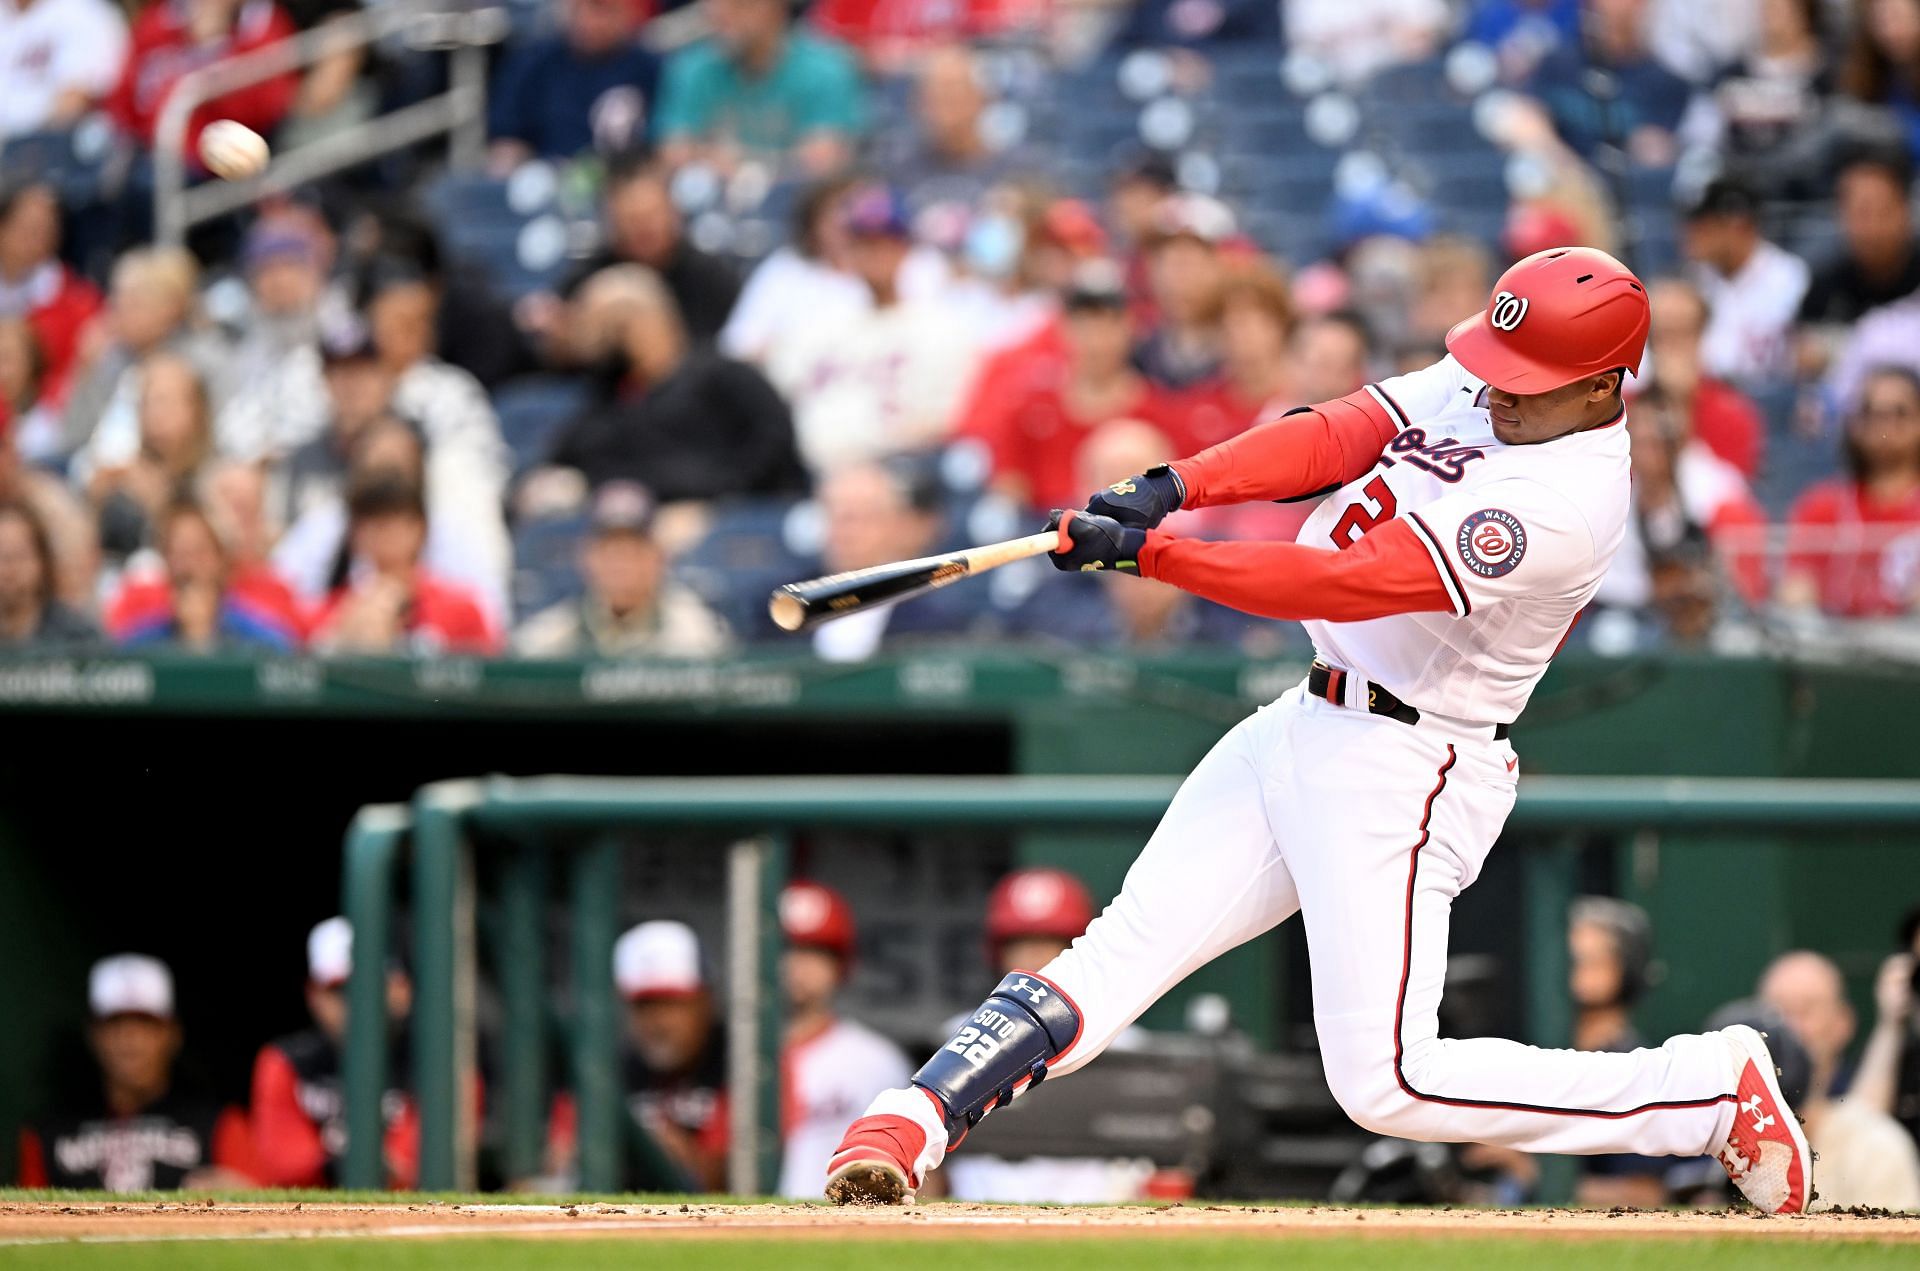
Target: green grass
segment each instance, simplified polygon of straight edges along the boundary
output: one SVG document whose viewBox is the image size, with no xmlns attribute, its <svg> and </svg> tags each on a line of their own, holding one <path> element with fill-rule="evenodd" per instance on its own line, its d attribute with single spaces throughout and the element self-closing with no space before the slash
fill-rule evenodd
<svg viewBox="0 0 1920 1271">
<path fill-rule="evenodd" d="M 1136 1237 L 1031 1241 L 998 1238 L 901 1240 L 759 1239 L 566 1240 L 547 1242 L 469 1237 L 435 1241 L 325 1240 L 321 1241 L 39 1246 L 0 1248 L 0 1267 L 25 1271 L 86 1271 L 137 1267 L 142 1271 L 229 1271 L 267 1267 L 275 1271 L 528 1271 L 854 1271 L 869 1267 L 895 1271 L 979 1271 L 983 1267 L 1068 1271 L 1126 1271 L 1178 1267 L 1201 1271 L 1534 1271 L 1637 1271 L 1670 1268 L 1733 1267 L 1743 1271 L 1909 1271 L 1915 1265 L 1914 1245 L 1873 1245 L 1851 1242 L 1768 1241 L 1754 1238 L 1555 1240 L 1549 1235 L 1506 1238 L 1180 1238 L 1148 1235 Z"/>
</svg>

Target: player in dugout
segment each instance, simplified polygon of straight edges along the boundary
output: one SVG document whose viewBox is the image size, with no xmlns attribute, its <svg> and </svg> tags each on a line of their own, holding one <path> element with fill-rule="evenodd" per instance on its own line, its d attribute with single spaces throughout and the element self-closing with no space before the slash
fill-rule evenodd
<svg viewBox="0 0 1920 1271">
<path fill-rule="evenodd" d="M 786 1009 L 784 1042 L 781 1059 L 783 1154 L 778 1191 L 785 1196 L 814 1196 L 820 1176 L 843 1133 L 876 1094 L 907 1079 L 908 1060 L 895 1045 L 870 1028 L 835 1012 L 835 998 L 853 970 L 857 935 L 852 909 L 840 892 L 814 881 L 795 881 L 782 890 L 778 907 L 785 947 L 779 964 Z"/>
<path fill-rule="evenodd" d="M 306 1000 L 314 1026 L 265 1045 L 256 1057 L 252 1087 L 252 1117 L 257 1175 L 263 1185 L 273 1187 L 324 1187 L 337 1185 L 347 1134 L 341 1062 L 347 1027 L 346 987 L 352 964 L 352 931 L 345 917 L 332 917 L 316 925 L 308 935 Z M 418 1122 L 413 1102 L 404 1089 L 388 1088 L 381 1101 L 385 1132 L 382 1155 L 390 1187 L 410 1189 L 418 1173 Z M 407 1018 L 411 1007 L 411 982 L 405 971 L 394 965 L 386 975 L 388 1022 L 395 1029 Z M 390 1047 L 389 1078 L 404 1070 Z"/>
<path fill-rule="evenodd" d="M 1592 248 L 1553 248 L 1522 259 L 1503 273 L 1485 307 L 1452 327 L 1442 361 L 1256 426 L 1193 457 L 1154 467 L 1092 495 L 1086 510 L 1054 512 L 1056 567 L 1156 578 L 1261 617 L 1304 622 L 1317 654 L 1307 679 L 1233 728 L 1187 778 L 1111 904 L 1071 947 L 1042 967 L 1011 972 L 907 1086 L 884 1092 L 849 1130 L 826 1170 L 826 1194 L 837 1202 L 901 1203 L 989 1111 L 1090 1061 L 1163 993 L 1216 956 L 1301 913 L 1309 949 L 1316 1030 L 1331 1091 L 1354 1121 L 1379 1135 L 1567 1154 L 1715 1155 L 1750 1202 L 1766 1214 L 1803 1212 L 1812 1198 L 1814 1161 L 1761 1034 L 1743 1023 L 1623 1053 L 1547 1050 L 1497 1038 L 1441 1039 L 1437 1025 L 1453 899 L 1477 877 L 1516 800 L 1519 759 L 1508 733 L 1622 543 L 1629 513 L 1630 472 L 1624 383 L 1641 368 L 1651 315 L 1645 285 L 1615 258 Z M 1186 541 L 1156 528 L 1176 509 L 1322 496 L 1295 542 Z"/>
<path fill-rule="evenodd" d="M 58 1109 L 20 1132 L 19 1183 L 22 1187 L 99 1190 L 120 1192 L 247 1186 L 251 1171 L 251 1146 L 242 1112 L 193 1091 L 175 1072 L 183 1035 L 175 1013 L 174 981 L 169 968 L 155 957 L 124 953 L 95 962 L 88 979 L 89 1047 L 98 1065 L 99 1084 L 90 1098 Z"/>
</svg>

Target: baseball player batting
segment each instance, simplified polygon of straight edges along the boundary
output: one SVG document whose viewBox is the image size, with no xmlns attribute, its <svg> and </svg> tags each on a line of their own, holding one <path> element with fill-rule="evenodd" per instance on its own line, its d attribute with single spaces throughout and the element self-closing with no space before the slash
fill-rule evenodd
<svg viewBox="0 0 1920 1271">
<path fill-rule="evenodd" d="M 1630 505 L 1623 379 L 1640 367 L 1650 313 L 1643 283 L 1605 252 L 1569 247 L 1528 256 L 1502 275 L 1486 308 L 1452 328 L 1442 362 L 1257 426 L 1194 457 L 1151 469 L 1094 495 L 1084 512 L 1055 512 L 1058 569 L 1135 572 L 1261 616 L 1304 622 L 1318 654 L 1308 679 L 1234 728 L 1186 779 L 1110 907 L 1046 967 L 1009 974 L 904 1089 L 885 1091 L 850 1128 L 830 1163 L 825 1191 L 835 1202 L 902 1203 L 983 1116 L 1033 1086 L 1084 1066 L 1165 991 L 1218 955 L 1302 913 L 1309 943 L 1316 1028 L 1331 1091 L 1366 1130 L 1407 1139 L 1484 1142 L 1537 1153 L 1716 1155 L 1749 1200 L 1766 1213 L 1800 1213 L 1812 1198 L 1812 1157 L 1760 1034 L 1744 1025 L 1622 1054 L 1540 1049 L 1501 1039 L 1451 1040 L 1436 1035 L 1452 901 L 1478 874 L 1515 801 L 1519 761 L 1507 733 L 1621 544 Z M 1174 509 L 1327 496 L 1292 543 L 1185 541 L 1155 528 Z"/>
</svg>

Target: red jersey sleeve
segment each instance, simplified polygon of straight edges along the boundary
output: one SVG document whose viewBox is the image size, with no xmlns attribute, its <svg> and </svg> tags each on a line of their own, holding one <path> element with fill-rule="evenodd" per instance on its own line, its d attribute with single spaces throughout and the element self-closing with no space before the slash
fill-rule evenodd
<svg viewBox="0 0 1920 1271">
<path fill-rule="evenodd" d="M 286 1055 L 276 1046 L 265 1046 L 258 1055 L 253 1076 L 251 1115 L 255 1164 L 253 1173 L 263 1185 L 273 1187 L 325 1186 L 326 1152 L 319 1129 L 300 1106 L 297 1097 L 298 1077 Z"/>
<path fill-rule="evenodd" d="M 1453 612 L 1455 607 L 1432 556 L 1406 521 L 1392 520 L 1365 535 L 1345 552 L 1283 542 L 1215 542 L 1181 539 L 1159 530 L 1149 531 L 1139 561 L 1141 577 L 1156 578 L 1199 596 L 1258 616 L 1289 620 L 1359 621 L 1412 612 Z"/>
<path fill-rule="evenodd" d="M 258 1180 L 258 1171 L 251 1128 L 245 1113 L 240 1108 L 228 1107 L 222 1110 L 214 1126 L 211 1147 L 211 1164 L 251 1179 Z"/>
<path fill-rule="evenodd" d="M 46 1168 L 43 1144 L 37 1132 L 24 1126 L 19 1132 L 18 1151 L 18 1185 L 24 1188 L 44 1189 L 50 1185 Z"/>
<path fill-rule="evenodd" d="M 1184 486 L 1183 509 L 1238 503 L 1299 498 L 1328 492 L 1370 470 L 1398 430 L 1393 413 L 1365 389 L 1346 397 L 1258 424 L 1204 451 L 1170 465 Z"/>
</svg>

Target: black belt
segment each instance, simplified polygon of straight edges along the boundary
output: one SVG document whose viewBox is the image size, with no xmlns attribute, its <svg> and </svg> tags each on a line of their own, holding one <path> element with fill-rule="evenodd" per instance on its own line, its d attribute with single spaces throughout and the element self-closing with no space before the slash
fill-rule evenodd
<svg viewBox="0 0 1920 1271">
<path fill-rule="evenodd" d="M 1308 692 L 1335 705 L 1344 706 L 1349 671 L 1314 660 L 1308 676 Z M 1417 724 L 1422 716 L 1419 710 L 1403 702 L 1381 685 L 1367 681 L 1368 697 L 1367 711 L 1411 725 Z M 1494 725 L 1493 737 L 1497 740 L 1509 737 L 1510 726 L 1505 723 Z"/>
</svg>

